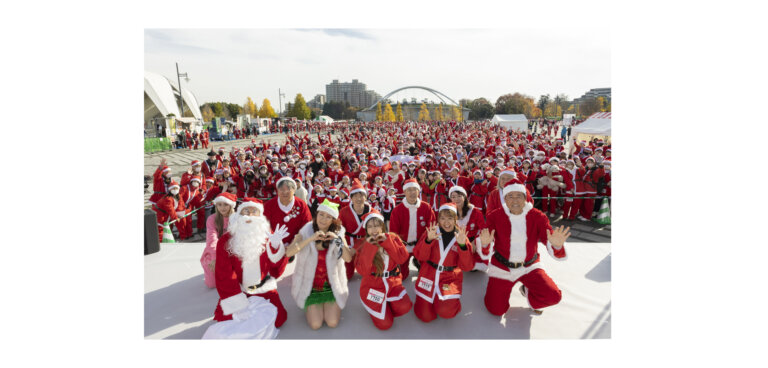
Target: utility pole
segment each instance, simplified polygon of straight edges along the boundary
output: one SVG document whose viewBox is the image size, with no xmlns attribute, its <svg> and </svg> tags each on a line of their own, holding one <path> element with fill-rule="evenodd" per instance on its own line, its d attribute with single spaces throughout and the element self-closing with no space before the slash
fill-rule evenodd
<svg viewBox="0 0 768 368">
<path fill-rule="evenodd" d="M 282 103 L 281 101 L 282 97 L 286 97 L 285 96 L 281 91 L 279 88 L 279 115 L 282 115 Z"/>
</svg>

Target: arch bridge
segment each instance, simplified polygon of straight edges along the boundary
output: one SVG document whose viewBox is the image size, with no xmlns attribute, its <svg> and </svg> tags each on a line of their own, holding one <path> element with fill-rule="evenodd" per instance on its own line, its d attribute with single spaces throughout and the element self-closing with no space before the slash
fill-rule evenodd
<svg viewBox="0 0 768 368">
<path fill-rule="evenodd" d="M 453 105 L 460 106 L 457 102 L 441 92 L 431 88 L 422 86 L 406 86 L 394 90 L 381 98 L 368 108 L 361 110 L 364 111 L 371 111 L 375 108 L 377 104 L 386 100 L 394 94 L 403 90 L 410 89 L 421 89 L 429 92 L 436 96 L 442 103 L 447 104 L 446 100 L 450 101 Z"/>
</svg>

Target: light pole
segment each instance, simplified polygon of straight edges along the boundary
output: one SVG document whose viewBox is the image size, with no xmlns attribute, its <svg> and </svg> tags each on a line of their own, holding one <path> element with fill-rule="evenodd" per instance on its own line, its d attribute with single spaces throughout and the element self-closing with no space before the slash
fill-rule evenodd
<svg viewBox="0 0 768 368">
<path fill-rule="evenodd" d="M 180 114 L 179 118 L 183 117 L 183 97 L 181 85 L 180 81 L 180 77 L 184 76 L 187 83 L 190 80 L 187 73 L 179 73 L 179 70 L 178 63 L 176 63 L 177 74 L 178 86 L 179 86 L 180 104 L 181 108 L 180 109 Z"/>
<path fill-rule="evenodd" d="M 281 92 L 280 88 L 279 90 L 279 115 L 282 115 L 282 103 L 281 101 L 282 97 L 285 97 L 285 94 Z"/>
</svg>

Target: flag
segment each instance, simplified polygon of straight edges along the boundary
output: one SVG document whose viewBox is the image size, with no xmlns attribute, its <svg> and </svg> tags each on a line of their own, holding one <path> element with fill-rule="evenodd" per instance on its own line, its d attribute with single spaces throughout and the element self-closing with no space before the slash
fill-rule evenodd
<svg viewBox="0 0 768 368">
<path fill-rule="evenodd" d="M 163 236 L 162 243 L 175 243 L 175 241 L 171 230 L 168 222 L 163 223 Z"/>
<path fill-rule="evenodd" d="M 600 208 L 597 217 L 596 222 L 600 224 L 607 225 L 611 224 L 610 209 L 608 201 L 608 197 L 604 197 Z"/>
</svg>

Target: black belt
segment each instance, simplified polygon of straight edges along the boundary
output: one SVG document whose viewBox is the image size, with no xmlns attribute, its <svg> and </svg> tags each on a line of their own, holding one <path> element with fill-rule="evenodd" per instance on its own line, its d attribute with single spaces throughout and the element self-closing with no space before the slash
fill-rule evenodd
<svg viewBox="0 0 768 368">
<path fill-rule="evenodd" d="M 418 242 L 419 241 L 415 241 L 413 242 L 407 242 L 406 245 L 409 246 L 415 246 Z"/>
<path fill-rule="evenodd" d="M 526 267 L 530 266 L 532 264 L 538 260 L 539 256 L 538 252 L 530 261 L 522 263 L 514 263 L 510 262 L 499 253 L 498 252 L 494 252 L 494 258 L 502 264 L 510 268 L 515 269 L 521 267 L 521 266 Z"/>
<path fill-rule="evenodd" d="M 448 271 L 448 272 L 452 271 L 457 267 L 455 266 L 448 266 L 448 267 L 436 264 L 429 260 L 427 260 L 427 263 L 440 272 L 444 271 Z"/>
<path fill-rule="evenodd" d="M 264 279 L 262 279 L 260 283 L 256 285 L 254 285 L 247 287 L 247 289 L 250 293 L 250 291 L 254 291 L 259 288 L 263 286 L 267 281 L 271 279 L 271 275 L 267 275 Z"/>
<path fill-rule="evenodd" d="M 348 237 L 351 237 L 355 239 L 360 239 L 364 237 L 364 235 L 357 236 L 351 233 L 347 232 L 345 232 Z"/>
<path fill-rule="evenodd" d="M 400 270 L 399 265 L 396 265 L 395 268 L 394 267 L 392 271 L 386 271 L 382 274 L 378 274 L 374 272 L 370 274 L 373 276 L 379 277 L 383 277 L 387 278 L 391 276 L 396 276 L 400 275 Z"/>
<path fill-rule="evenodd" d="M 164 194 L 167 192 L 159 192 L 155 191 L 154 194 Z"/>
</svg>

